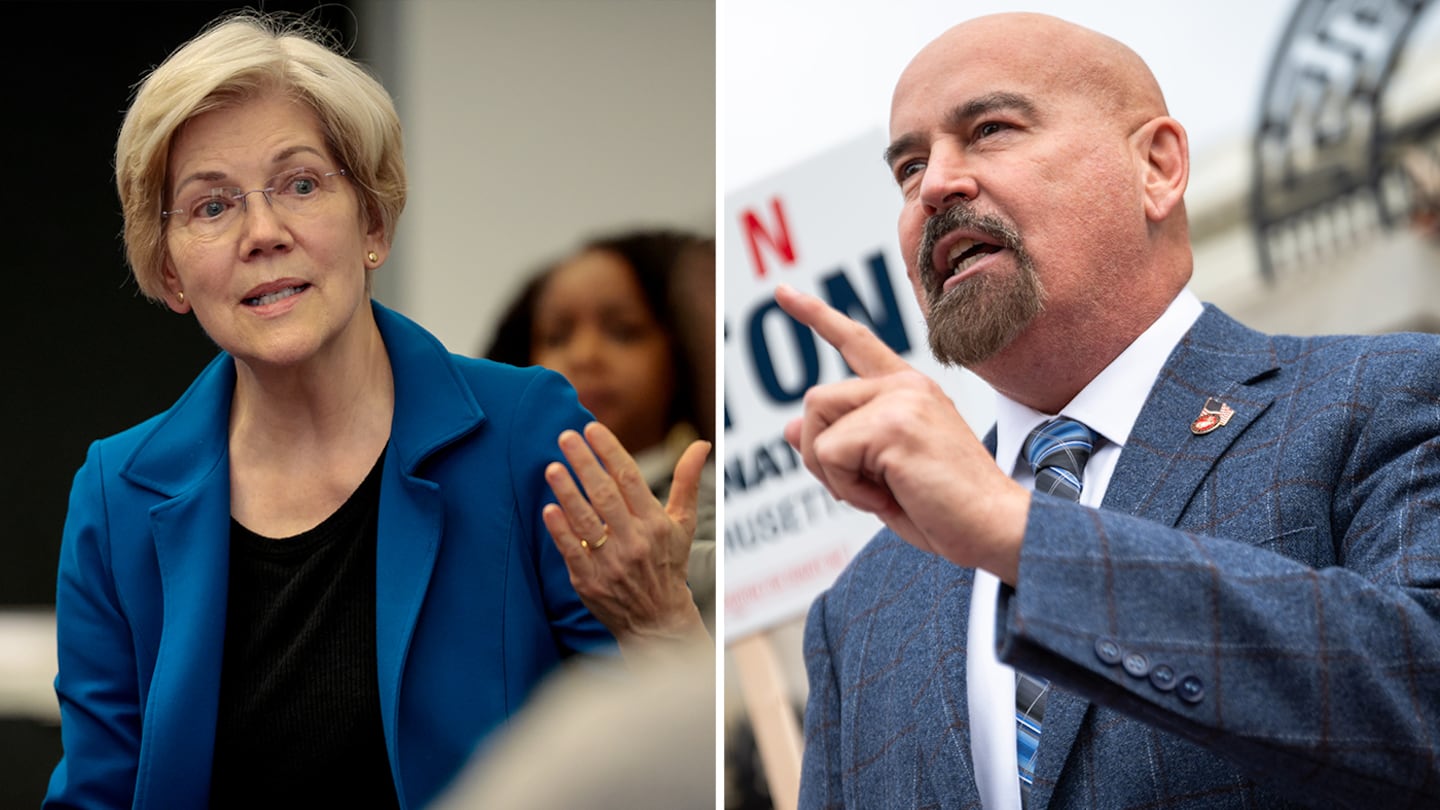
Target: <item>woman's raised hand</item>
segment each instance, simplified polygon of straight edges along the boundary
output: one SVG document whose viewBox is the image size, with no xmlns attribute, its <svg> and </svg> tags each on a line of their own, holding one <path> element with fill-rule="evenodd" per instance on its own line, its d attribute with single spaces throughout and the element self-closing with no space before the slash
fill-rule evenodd
<svg viewBox="0 0 1440 810">
<path fill-rule="evenodd" d="M 686 583 L 689 552 L 695 529 L 699 480 L 711 445 L 701 440 L 692 443 L 677 462 L 668 501 L 663 507 L 650 489 L 635 462 L 609 429 L 595 421 L 586 426 L 583 434 L 565 430 L 557 444 L 575 472 L 575 478 L 560 462 L 551 463 L 544 472 L 559 504 L 546 505 L 542 517 L 568 567 L 573 586 L 587 607 L 614 633 L 627 655 L 652 641 L 710 641 Z"/>
</svg>

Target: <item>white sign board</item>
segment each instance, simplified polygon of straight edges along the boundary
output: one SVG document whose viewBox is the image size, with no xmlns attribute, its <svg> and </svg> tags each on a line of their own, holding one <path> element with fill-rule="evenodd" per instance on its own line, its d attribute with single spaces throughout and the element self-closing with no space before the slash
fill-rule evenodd
<svg viewBox="0 0 1440 810">
<path fill-rule="evenodd" d="M 725 630 L 728 642 L 800 616 L 880 526 L 878 519 L 837 502 L 807 471 L 782 436 L 786 423 L 802 413 L 804 391 L 812 385 L 843 380 L 852 375 L 839 353 L 779 309 L 772 296 L 781 282 L 818 296 L 872 329 L 911 364 L 935 378 L 956 402 L 965 418 L 981 434 L 993 423 L 993 393 L 969 372 L 941 367 L 932 358 L 895 235 L 901 197 L 883 164 L 884 135 L 875 132 L 728 196 L 725 204 L 724 489 Z"/>
</svg>

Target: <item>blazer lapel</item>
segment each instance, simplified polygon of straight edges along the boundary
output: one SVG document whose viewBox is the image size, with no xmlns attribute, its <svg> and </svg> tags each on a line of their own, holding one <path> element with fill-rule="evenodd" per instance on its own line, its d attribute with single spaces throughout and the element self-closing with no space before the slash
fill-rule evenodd
<svg viewBox="0 0 1440 810">
<path fill-rule="evenodd" d="M 376 645 L 382 721 L 395 774 L 400 777 L 397 724 L 404 664 L 438 556 L 444 525 L 444 494 L 437 483 L 424 477 L 421 466 L 433 452 L 477 429 L 485 417 L 469 388 L 460 377 L 447 350 L 419 326 L 376 303 L 372 307 L 389 355 L 395 384 L 396 401 L 382 479 L 376 562 Z"/>
<path fill-rule="evenodd" d="M 1200 318 L 1172 352 L 1140 412 L 1108 486 L 1101 508 L 1128 513 L 1173 527 L 1206 476 L 1238 436 L 1274 402 L 1273 390 L 1257 384 L 1280 369 L 1270 339 L 1238 323 L 1208 304 Z M 1092 704 L 1070 693 L 1053 691 L 1047 702 L 1032 794 L 1033 807 L 1045 808 Z M 1209 398 L 1228 404 L 1235 412 L 1226 425 L 1199 436 L 1190 429 Z"/>
<path fill-rule="evenodd" d="M 935 793 L 944 807 L 979 806 L 979 797 L 975 781 L 968 693 L 967 655 L 951 653 L 969 649 L 968 627 L 974 576 L 974 569 L 955 567 L 942 560 L 937 560 L 938 571 L 933 579 L 939 591 L 935 596 L 943 615 L 951 618 L 932 623 L 936 630 L 932 650 L 946 655 L 946 659 L 934 661 L 937 673 L 945 673 L 934 682 L 942 708 L 940 716 L 950 721 L 934 731 L 935 741 L 930 760 L 936 764 L 926 774 L 933 784 Z"/>
<path fill-rule="evenodd" d="M 1167 525 L 1174 525 L 1206 476 L 1240 434 L 1274 402 L 1274 388 L 1255 384 L 1277 372 L 1279 367 L 1270 338 L 1237 323 L 1210 306 L 1174 351 L 1151 391 L 1117 465 L 1103 504 L 1105 508 L 1131 513 Z M 1228 423 L 1200 436 L 1190 429 L 1211 399 L 1235 410 Z"/>
<path fill-rule="evenodd" d="M 167 498 L 148 511 L 161 585 L 162 620 L 159 628 L 136 627 L 136 633 L 160 633 L 143 715 L 145 726 L 136 787 L 136 806 L 171 804 L 202 806 L 207 803 L 223 654 L 228 577 L 230 499 L 227 430 L 234 379 L 233 363 L 226 354 L 213 361 L 125 464 L 120 476 Z"/>
<path fill-rule="evenodd" d="M 208 801 L 224 644 L 228 585 L 229 521 L 230 509 L 228 465 L 219 465 L 205 483 L 185 495 L 152 509 L 151 518 L 163 591 L 163 629 L 149 694 L 135 806 L 149 806 L 144 797 L 148 787 L 157 791 L 155 799 L 161 803 L 193 797 L 202 805 Z M 150 786 L 148 776 L 154 775 L 156 782 Z"/>
<path fill-rule="evenodd" d="M 945 578 L 960 583 L 948 596 L 943 610 L 952 619 L 937 624 L 939 637 L 935 650 L 964 650 L 963 660 L 951 665 L 939 662 L 947 673 L 942 691 L 943 717 L 951 719 L 949 727 L 941 729 L 944 757 L 934 758 L 944 766 L 929 770 L 942 806 L 949 808 L 973 808 L 983 806 L 987 800 L 1006 802 L 1005 787 L 992 785 L 987 795 L 981 793 L 977 777 L 982 770 L 993 773 L 997 766 L 992 762 L 989 768 L 978 768 L 974 744 L 977 733 L 982 739 L 993 740 L 996 725 L 1003 725 L 1013 750 L 1015 730 L 1013 706 L 977 705 L 970 701 L 969 683 L 975 662 L 970 653 L 994 655 L 994 644 L 1000 617 L 994 615 L 989 634 L 971 626 L 971 612 L 974 604 L 977 578 L 974 569 L 964 568 L 957 574 L 947 574 Z M 997 448 L 997 429 L 993 426 L 981 440 L 993 457 Z M 993 602 L 995 592 L 981 588 Z M 981 648 L 988 641 L 991 647 L 988 651 Z"/>
<path fill-rule="evenodd" d="M 396 746 L 400 683 L 408 650 L 435 564 L 443 526 L 443 499 L 439 486 L 431 481 L 415 476 L 400 463 L 401 454 L 392 446 L 387 452 L 382 481 L 377 534 L 376 587 L 376 639 L 378 688 L 380 693 L 383 728 L 390 746 L 393 773 L 400 774 Z"/>
</svg>

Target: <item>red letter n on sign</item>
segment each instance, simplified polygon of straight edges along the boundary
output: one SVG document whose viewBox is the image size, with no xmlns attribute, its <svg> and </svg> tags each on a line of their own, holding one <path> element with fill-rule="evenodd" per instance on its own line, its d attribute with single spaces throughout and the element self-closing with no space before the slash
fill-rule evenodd
<svg viewBox="0 0 1440 810">
<path fill-rule="evenodd" d="M 760 243 L 764 241 L 768 248 L 786 264 L 794 265 L 796 259 L 795 250 L 789 234 L 780 199 L 774 196 L 771 201 L 771 210 L 773 214 L 773 223 L 767 228 L 753 209 L 745 209 L 740 213 L 742 231 L 749 249 L 753 267 L 757 277 L 765 277 L 766 269 Z"/>
</svg>

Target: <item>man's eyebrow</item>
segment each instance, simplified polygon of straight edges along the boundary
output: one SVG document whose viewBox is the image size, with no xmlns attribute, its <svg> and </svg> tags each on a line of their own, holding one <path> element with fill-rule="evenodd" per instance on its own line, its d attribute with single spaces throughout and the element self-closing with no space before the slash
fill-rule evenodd
<svg viewBox="0 0 1440 810">
<path fill-rule="evenodd" d="M 946 125 L 953 129 L 962 129 L 969 121 L 1002 110 L 1011 110 L 1030 118 L 1036 117 L 1037 107 L 1027 96 L 1017 93 L 1001 91 L 987 94 L 960 104 L 951 110 L 946 116 Z M 899 137 L 885 149 L 883 157 L 887 166 L 892 164 L 897 157 L 918 147 L 925 138 L 915 133 L 908 133 Z"/>
<path fill-rule="evenodd" d="M 883 158 L 886 165 L 890 166 L 898 156 L 914 149 L 923 140 L 918 134 L 911 133 L 901 136 L 891 143 L 884 151 Z"/>
<path fill-rule="evenodd" d="M 953 108 L 947 116 L 947 124 L 958 127 L 976 118 L 1002 110 L 1014 111 L 1031 118 L 1035 117 L 1037 109 L 1034 103 L 1026 96 L 1018 93 L 999 91 L 975 98 Z"/>
</svg>

